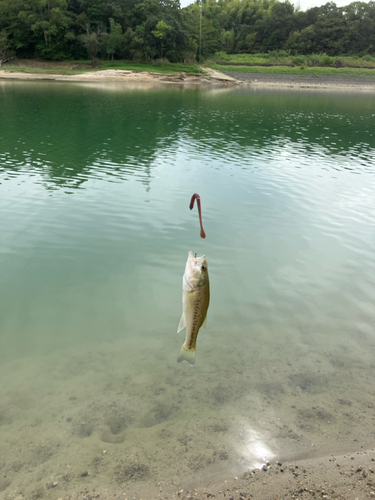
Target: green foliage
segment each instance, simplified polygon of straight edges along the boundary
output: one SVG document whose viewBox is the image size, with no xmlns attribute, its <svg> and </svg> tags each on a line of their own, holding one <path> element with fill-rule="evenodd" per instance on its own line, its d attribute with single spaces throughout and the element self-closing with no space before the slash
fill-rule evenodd
<svg viewBox="0 0 375 500">
<path fill-rule="evenodd" d="M 4 29 L 0 31 L 0 67 L 3 62 L 5 62 L 12 57 L 13 53 L 10 49 L 10 45 L 8 37 L 8 35 L 5 29 Z"/>
<path fill-rule="evenodd" d="M 325 64 L 329 66 L 348 64 L 341 56 L 375 56 L 375 1 L 355 1 L 344 7 L 338 7 L 333 1 L 304 11 L 296 10 L 290 0 L 197 0 L 184 9 L 180 8 L 179 0 L 0 0 L 0 51 L 20 57 L 38 57 L 46 59 L 112 58 L 125 58 L 141 61 L 147 61 L 166 58 L 170 61 L 194 61 L 200 57 L 208 58 L 218 51 L 234 55 L 262 54 L 264 63 L 268 52 L 273 58 L 276 50 L 279 59 L 294 57 L 293 64 L 309 66 L 314 65 L 313 55 L 325 54 Z"/>
<path fill-rule="evenodd" d="M 71 18 L 67 9 L 67 5 L 66 0 L 30 0 L 27 2 L 16 1 L 17 15 L 17 20 L 13 20 L 24 32 L 28 33 L 29 38 L 33 43 L 35 55 L 47 59 L 55 59 L 62 58 L 66 55 L 63 48 L 64 42 L 64 37 L 71 24 Z M 21 46 L 25 44 L 20 41 Z"/>
<path fill-rule="evenodd" d="M 159 39 L 161 44 L 161 58 L 163 58 L 163 43 L 167 36 L 168 32 L 172 30 L 172 27 L 168 25 L 165 21 L 162 20 L 157 23 L 156 28 L 156 29 L 152 31 L 152 33 L 155 37 Z"/>
<path fill-rule="evenodd" d="M 114 55 L 124 41 L 124 37 L 122 32 L 122 28 L 121 24 L 115 22 L 113 18 L 110 18 L 110 31 L 107 42 L 106 51 L 111 56 L 112 60 Z"/>
<path fill-rule="evenodd" d="M 214 53 L 222 47 L 221 31 L 217 21 L 211 19 L 209 12 L 210 3 L 208 3 L 202 7 L 202 18 L 201 15 L 201 7 L 196 3 L 188 6 L 184 11 L 184 15 L 183 19 L 186 25 L 193 43 L 191 43 L 191 47 L 196 47 L 195 57 L 199 61 L 199 50 L 203 59 Z M 207 10 L 207 15 L 204 15 L 206 8 Z"/>
<path fill-rule="evenodd" d="M 260 66 L 235 66 L 225 65 L 225 71 L 257 73 L 288 74 L 300 74 L 303 70 L 303 74 L 310 75 L 339 75 L 337 74 L 346 75 L 363 75 L 367 77 L 371 77 L 375 79 L 374 69 L 361 68 L 355 69 L 343 67 L 344 68 L 328 67 L 312 67 L 303 65 L 290 67 L 286 66 L 272 66 L 268 67 Z M 214 64 L 210 64 L 211 67 L 220 71 L 223 71 L 224 67 L 213 63 Z"/>
<path fill-rule="evenodd" d="M 326 54 L 322 54 L 320 61 L 323 66 L 333 66 L 334 64 L 335 59 L 334 58 L 329 56 Z"/>
<path fill-rule="evenodd" d="M 79 38 L 86 50 L 89 57 L 93 59 L 97 58 L 98 54 L 103 54 L 104 50 L 108 43 L 108 34 L 103 31 L 102 24 L 98 23 L 95 30 L 91 27 L 89 21 L 86 24 L 86 33 L 80 35 Z"/>
<path fill-rule="evenodd" d="M 326 53 L 303 55 L 294 55 L 287 52 L 289 51 L 273 51 L 272 53 L 258 54 L 241 54 L 229 55 L 222 51 L 215 54 L 212 59 L 213 64 L 225 64 L 226 69 L 232 62 L 242 71 L 244 66 L 251 68 L 247 71 L 253 71 L 254 65 L 258 65 L 266 71 L 269 71 L 266 66 L 275 66 L 278 73 L 277 67 L 281 65 L 294 66 L 314 67 L 351 68 L 375 68 L 375 57 L 368 55 L 364 55 L 363 57 L 353 56 L 330 57 Z M 242 67 L 237 65 L 241 64 L 245 65 Z"/>
<path fill-rule="evenodd" d="M 172 27 L 168 25 L 165 21 L 162 20 L 158 22 L 156 26 L 156 29 L 152 31 L 152 33 L 153 35 L 161 40 L 164 40 L 167 34 L 172 28 Z"/>
<path fill-rule="evenodd" d="M 367 62 L 373 64 L 375 67 L 375 56 L 371 56 L 367 54 L 362 57 L 362 59 L 363 61 L 367 63 Z"/>
</svg>

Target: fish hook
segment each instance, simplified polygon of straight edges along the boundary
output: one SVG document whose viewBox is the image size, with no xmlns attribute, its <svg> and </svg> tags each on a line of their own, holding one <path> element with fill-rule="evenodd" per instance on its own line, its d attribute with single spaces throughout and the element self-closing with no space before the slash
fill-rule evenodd
<svg viewBox="0 0 375 500">
<path fill-rule="evenodd" d="M 200 235 L 202 239 L 206 238 L 206 234 L 203 228 L 202 217 L 201 210 L 200 195 L 196 193 L 195 192 L 192 196 L 189 207 L 191 211 L 193 209 L 194 205 L 195 199 L 197 200 L 197 204 L 199 216 L 200 225 L 201 229 Z"/>
</svg>

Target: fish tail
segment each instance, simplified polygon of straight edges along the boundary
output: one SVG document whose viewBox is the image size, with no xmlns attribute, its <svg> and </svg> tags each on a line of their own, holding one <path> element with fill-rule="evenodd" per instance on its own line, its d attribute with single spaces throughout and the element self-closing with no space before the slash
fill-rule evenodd
<svg viewBox="0 0 375 500">
<path fill-rule="evenodd" d="M 188 362 L 191 366 L 194 366 L 195 362 L 195 357 L 196 349 L 195 347 L 191 348 L 186 347 L 184 342 L 182 346 L 179 356 L 177 360 L 178 364 L 184 360 Z"/>
</svg>

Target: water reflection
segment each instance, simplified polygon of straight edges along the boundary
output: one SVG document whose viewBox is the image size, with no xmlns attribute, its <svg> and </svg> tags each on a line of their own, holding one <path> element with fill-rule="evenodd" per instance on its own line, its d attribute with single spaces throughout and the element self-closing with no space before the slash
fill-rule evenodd
<svg viewBox="0 0 375 500">
<path fill-rule="evenodd" d="M 133 175 L 148 187 L 151 178 L 150 166 L 156 159 L 160 151 L 171 148 L 176 139 L 179 127 L 179 115 L 168 112 L 166 108 L 166 95 L 161 101 L 155 97 L 147 104 L 141 94 L 129 95 L 125 102 L 122 95 L 115 101 L 112 95 L 103 94 L 101 99 L 97 99 L 97 91 L 90 92 L 84 89 L 72 92 L 66 87 L 47 86 L 47 93 L 42 90 L 40 82 L 31 96 L 29 88 L 22 86 L 15 94 L 11 90 L 5 94 L 2 109 L 2 121 L 3 125 L 1 133 L 4 153 L 0 156 L 4 169 L 11 175 L 23 172 L 40 175 L 47 188 L 66 187 L 73 189 L 79 187 L 90 178 L 109 176 L 121 181 Z M 43 106 L 38 106 L 38 100 L 43 96 Z"/>
<path fill-rule="evenodd" d="M 249 469 L 260 468 L 269 465 L 272 461 L 273 463 L 276 456 L 265 442 L 265 437 L 259 432 L 254 429 L 245 426 L 242 430 L 240 425 L 238 431 L 243 433 L 243 446 L 239 448 L 239 454 L 245 458 L 246 465 Z"/>
<path fill-rule="evenodd" d="M 287 148 L 293 155 L 307 157 L 311 163 L 316 158 L 327 157 L 327 168 L 346 168 L 357 172 L 369 167 L 375 146 L 372 122 L 372 110 L 365 96 L 359 95 L 344 99 L 330 95 L 258 93 L 254 94 L 242 90 L 219 92 L 189 90 L 168 92 L 152 87 L 146 95 L 129 87 L 124 88 L 117 84 L 99 85 L 87 84 L 74 86 L 40 83 L 27 85 L 7 82 L 3 83 L 1 140 L 3 145 L 1 157 L 2 170 L 11 175 L 24 171 L 29 175 L 39 173 L 48 189 L 63 187 L 73 189 L 79 187 L 90 178 L 109 176 L 121 181 L 134 176 L 147 186 L 152 182 L 152 166 L 163 158 L 166 162 L 175 152 L 180 151 L 186 156 L 200 149 L 207 158 L 216 158 L 224 162 L 257 164 L 259 169 L 258 156 L 279 155 Z M 43 106 L 39 101 L 43 95 Z"/>
</svg>

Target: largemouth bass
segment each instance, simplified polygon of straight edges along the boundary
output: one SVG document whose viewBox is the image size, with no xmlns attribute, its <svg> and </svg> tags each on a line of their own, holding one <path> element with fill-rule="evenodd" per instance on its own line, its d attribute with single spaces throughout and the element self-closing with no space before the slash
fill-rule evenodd
<svg viewBox="0 0 375 500">
<path fill-rule="evenodd" d="M 210 299 L 209 280 L 206 258 L 205 256 L 199 257 L 195 257 L 191 251 L 189 253 L 183 278 L 183 295 L 182 299 L 183 305 L 183 311 L 177 332 L 179 332 L 186 327 L 186 338 L 177 360 L 179 363 L 185 359 L 192 367 L 195 362 L 196 344 L 198 333 L 201 327 L 205 328 L 206 322 L 206 317 Z"/>
</svg>

